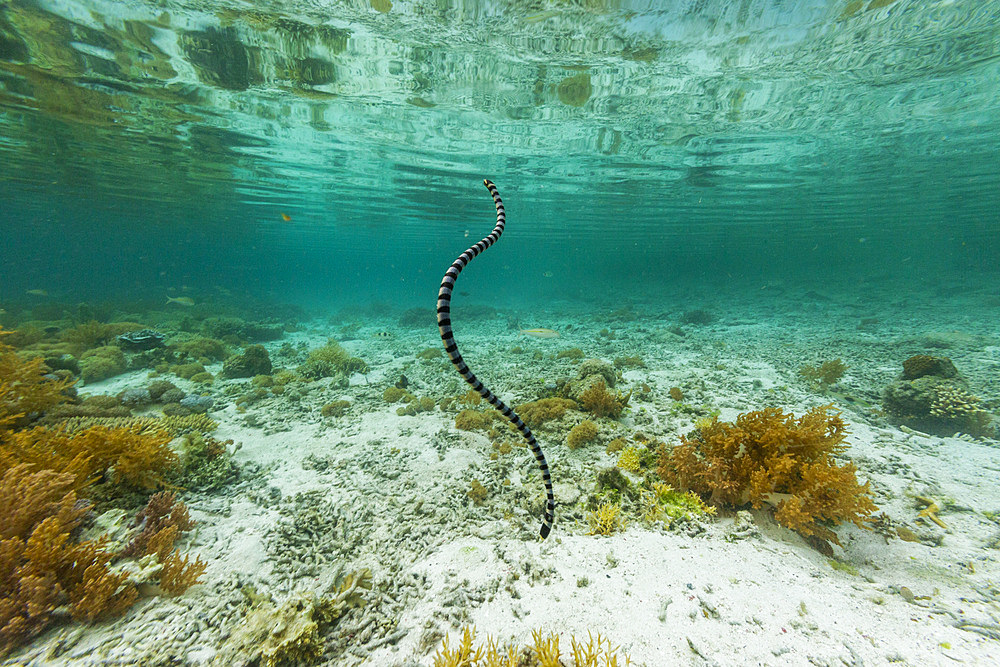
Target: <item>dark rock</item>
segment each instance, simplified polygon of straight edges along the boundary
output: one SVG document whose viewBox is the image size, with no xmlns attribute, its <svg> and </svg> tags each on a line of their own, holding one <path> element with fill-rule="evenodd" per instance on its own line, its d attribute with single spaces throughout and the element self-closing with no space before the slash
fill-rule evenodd
<svg viewBox="0 0 1000 667">
<path fill-rule="evenodd" d="M 165 335 L 150 329 L 144 329 L 137 331 L 129 332 L 122 334 L 117 337 L 117 341 L 120 348 L 127 351 L 138 352 L 149 350 L 164 346 Z"/>
</svg>

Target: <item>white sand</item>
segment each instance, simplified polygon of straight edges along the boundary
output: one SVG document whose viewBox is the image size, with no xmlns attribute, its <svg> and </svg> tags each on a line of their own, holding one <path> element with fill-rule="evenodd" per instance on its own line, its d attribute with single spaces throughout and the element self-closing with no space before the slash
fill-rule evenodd
<svg viewBox="0 0 1000 667">
<path fill-rule="evenodd" d="M 858 574 L 832 569 L 829 560 L 762 511 L 752 513 L 760 534 L 731 542 L 732 514 L 705 522 L 703 532 L 684 527 L 670 531 L 633 521 L 625 531 L 608 537 L 590 536 L 579 504 L 591 490 L 595 469 L 615 463 L 600 444 L 575 453 L 539 434 L 553 471 L 559 505 L 554 532 L 544 543 L 532 537 L 540 521 L 521 506 L 542 489 L 530 455 L 522 449 L 491 463 L 489 442 L 484 435 L 454 431 L 453 416 L 436 411 L 403 418 L 381 400 L 381 390 L 403 371 L 415 378 L 417 394 L 442 394 L 462 388 L 444 360 L 411 365 L 414 353 L 436 341 L 404 334 L 395 339 L 346 343 L 374 366 L 366 381 L 357 375 L 348 389 L 315 388 L 298 403 L 265 402 L 249 409 L 264 420 L 263 428 L 246 426 L 232 404 L 212 415 L 223 422 L 215 436 L 239 442 L 238 461 L 266 466 L 266 487 L 193 499 L 190 504 L 200 527 L 184 547 L 210 561 L 204 583 L 176 600 L 143 600 L 124 619 L 85 630 L 57 629 L 44 636 L 12 664 L 142 664 L 167 650 L 187 664 L 210 664 L 224 634 L 242 615 L 236 583 L 251 582 L 280 601 L 297 590 L 323 591 L 338 565 L 372 569 L 376 583 L 393 586 L 396 605 L 374 603 L 352 621 L 370 643 L 395 632 L 403 635 L 376 649 L 339 652 L 329 664 L 428 665 L 439 642 L 426 642 L 468 624 L 503 641 L 526 643 L 534 629 L 559 633 L 567 650 L 570 637 L 601 633 L 639 665 L 877 665 L 1000 664 L 1000 641 L 957 626 L 968 621 L 995 627 L 1000 616 L 998 551 L 985 545 L 999 528 L 980 512 L 1000 509 L 1000 450 L 995 443 L 914 435 L 868 418 L 863 410 L 844 412 L 851 427 L 848 456 L 859 465 L 859 478 L 871 480 L 879 510 L 941 545 L 889 540 L 874 532 L 842 525 L 835 556 Z M 628 386 L 648 381 L 656 390 L 650 403 L 635 402 L 617 434 L 627 435 L 638 428 L 672 444 L 692 419 L 668 415 L 664 393 L 671 385 L 683 385 L 693 400 L 720 408 L 722 420 L 771 403 L 799 413 L 826 400 L 793 383 L 802 352 L 790 348 L 782 368 L 753 346 L 776 332 L 751 330 L 728 347 L 712 346 L 709 334 L 696 346 L 656 332 L 618 339 L 642 344 L 587 353 L 609 359 L 623 352 L 645 355 L 651 368 L 626 372 Z M 315 490 L 359 540 L 348 552 L 335 554 L 310 573 L 290 578 L 269 543 L 294 494 Z M 503 355 L 489 372 L 502 396 L 513 386 L 530 396 L 529 381 L 542 373 L 526 355 Z M 505 332 L 501 350 L 519 344 L 547 352 L 592 342 L 594 333 L 582 330 L 553 344 L 519 340 Z M 897 359 L 878 358 L 849 372 L 845 385 L 863 386 L 862 371 L 887 381 L 897 373 Z M 945 530 L 922 518 L 916 493 L 941 499 Z M 317 407 L 340 397 L 353 401 L 346 418 L 320 419 Z M 492 488 L 485 507 L 476 508 L 464 494 L 474 477 Z M 392 619 L 389 630 L 374 632 L 360 623 L 369 611 Z M 136 374 L 87 389 L 112 391 L 142 381 Z M 496 328 L 470 329 L 473 348 L 497 337 Z M 59 659 L 44 652 L 68 636 L 73 639 Z M 604 423 L 602 443 L 613 437 L 615 425 Z M 335 630 L 330 640 L 359 648 Z M 327 467 L 302 467 L 310 454 Z M 991 359 L 988 347 L 975 353 Z"/>
</svg>

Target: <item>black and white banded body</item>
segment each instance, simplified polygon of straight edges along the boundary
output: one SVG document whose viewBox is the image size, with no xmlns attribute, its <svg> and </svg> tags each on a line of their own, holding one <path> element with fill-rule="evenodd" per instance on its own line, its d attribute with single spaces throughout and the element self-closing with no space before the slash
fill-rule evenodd
<svg viewBox="0 0 1000 667">
<path fill-rule="evenodd" d="M 541 470 L 547 498 L 540 535 L 543 540 L 549 534 L 554 520 L 554 500 L 551 478 L 546 459 L 531 430 L 514 411 L 484 386 L 464 362 L 453 336 L 450 315 L 450 302 L 454 285 L 458 276 L 470 261 L 495 243 L 504 231 L 505 223 L 505 210 L 496 186 L 491 181 L 484 179 L 484 184 L 489 190 L 495 203 L 497 214 L 497 224 L 489 235 L 462 253 L 446 271 L 439 290 L 437 305 L 437 317 L 440 334 L 446 351 L 451 361 L 467 383 L 516 427 L 528 444 Z"/>
</svg>

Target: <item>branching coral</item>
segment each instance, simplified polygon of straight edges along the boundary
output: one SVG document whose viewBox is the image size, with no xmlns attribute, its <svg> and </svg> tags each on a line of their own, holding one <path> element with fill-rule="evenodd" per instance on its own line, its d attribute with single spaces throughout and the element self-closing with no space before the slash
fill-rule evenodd
<svg viewBox="0 0 1000 667">
<path fill-rule="evenodd" d="M 808 365 L 803 365 L 799 370 L 799 374 L 811 383 L 813 386 L 825 389 L 834 384 L 841 378 L 848 367 L 839 358 L 837 359 L 823 362 L 819 367 Z"/>
<path fill-rule="evenodd" d="M 95 426 L 102 426 L 112 429 L 125 429 L 137 434 L 148 435 L 159 435 L 166 432 L 173 436 L 178 436 L 190 433 L 199 433 L 206 434 L 215 430 L 219 423 L 203 414 L 193 415 L 168 415 L 161 418 L 157 417 L 72 417 L 58 422 L 60 429 L 72 433 L 83 431 Z"/>
<path fill-rule="evenodd" d="M 619 455 L 617 464 L 619 468 L 632 472 L 637 472 L 640 470 L 641 458 L 639 449 L 631 445 L 624 448 Z"/>
<path fill-rule="evenodd" d="M 966 419 L 980 412 L 978 405 L 979 399 L 964 389 L 948 384 L 939 384 L 934 389 L 934 398 L 930 406 L 929 413 L 934 416 L 950 419 Z"/>
<path fill-rule="evenodd" d="M 67 398 L 61 393 L 70 384 L 42 377 L 44 366 L 38 361 L 23 361 L 7 346 L 0 344 L 0 470 L 4 471 L 0 481 L 0 625 L 0 656 L 35 636 L 53 623 L 68 616 L 87 623 L 123 613 L 138 596 L 129 572 L 113 570 L 111 562 L 122 555 L 110 551 L 106 539 L 78 541 L 75 535 L 87 506 L 78 504 L 78 490 L 94 491 L 92 484 L 99 476 L 148 489 L 164 484 L 166 475 L 178 460 L 168 443 L 172 437 L 164 431 L 94 426 L 78 431 L 40 427 L 20 430 L 38 413 L 51 410 Z M 192 562 L 171 549 L 179 531 L 191 527 L 185 511 L 181 513 L 171 501 L 170 514 L 172 525 L 146 539 L 146 550 L 157 553 L 161 565 L 160 584 L 163 590 L 176 594 L 197 581 L 206 566 L 199 558 Z"/>
<path fill-rule="evenodd" d="M 702 426 L 692 439 L 682 436 L 682 443 L 671 450 L 660 447 L 659 475 L 669 484 L 707 496 L 710 505 L 738 507 L 749 503 L 758 509 L 766 504 L 774 508 L 776 520 L 806 537 L 813 536 L 839 544 L 836 534 L 828 526 L 848 521 L 863 528 L 865 518 L 877 509 L 872 500 L 868 483 L 858 484 L 853 464 L 836 465 L 833 456 L 845 450 L 846 425 L 837 414 L 829 414 L 831 405 L 814 408 L 798 419 L 775 408 L 739 415 L 735 423 L 714 420 Z"/>
<path fill-rule="evenodd" d="M 580 394 L 579 400 L 584 409 L 598 417 L 618 418 L 622 414 L 630 399 L 630 394 L 624 396 L 619 392 L 613 394 L 607 390 L 607 385 L 602 380 L 594 383 L 587 389 Z"/>
<path fill-rule="evenodd" d="M 169 553 L 179 532 L 190 530 L 194 525 L 184 504 L 177 502 L 174 492 L 160 492 L 151 496 L 145 507 L 140 511 L 136 518 L 136 524 L 143 528 L 122 551 L 122 556 L 135 556 L 148 553 L 155 553 L 162 555 Z"/>
<path fill-rule="evenodd" d="M 63 392 L 73 384 L 71 380 L 55 380 L 45 377 L 48 371 L 41 358 L 24 360 L 9 346 L 3 343 L 0 337 L 0 432 L 26 424 L 31 415 L 44 412 L 67 399 Z M 0 328 L 0 336 L 9 334 Z"/>
<path fill-rule="evenodd" d="M 99 542 L 72 542 L 70 535 L 76 528 L 85 509 L 77 507 L 73 476 L 45 470 L 33 472 L 24 464 L 8 469 L 0 480 L 0 496 L 6 508 L 0 516 L 0 656 L 36 635 L 57 619 L 57 610 L 67 605 L 74 619 L 88 621 L 119 614 L 135 600 L 136 592 L 124 584 L 127 575 L 111 573 L 107 566 L 112 557 Z"/>
<path fill-rule="evenodd" d="M 596 510 L 587 514 L 587 518 L 590 525 L 590 535 L 609 535 L 619 530 L 624 529 L 625 525 L 624 519 L 621 516 L 621 505 L 613 503 L 609 501 L 605 501 L 598 506 Z"/>
<path fill-rule="evenodd" d="M 485 643 L 475 647 L 475 627 L 466 626 L 457 645 L 453 649 L 447 636 L 441 648 L 434 656 L 434 667 L 620 667 L 627 667 L 631 662 L 627 655 L 622 656 L 624 662 L 619 662 L 618 647 L 612 646 L 610 641 L 599 634 L 595 638 L 591 633 L 587 642 L 577 641 L 575 637 L 571 638 L 571 656 L 562 654 L 559 645 L 559 636 L 555 634 L 544 635 L 540 630 L 532 631 L 532 643 L 519 649 L 510 645 L 501 647 L 494 638 L 488 636 Z"/>
<path fill-rule="evenodd" d="M 0 453 L 6 453 L 14 462 L 30 464 L 35 469 L 50 469 L 72 473 L 76 478 L 76 488 L 80 488 L 100 473 L 109 472 L 115 481 L 124 481 L 141 488 L 153 489 L 166 483 L 164 474 L 177 465 L 178 457 L 169 446 L 170 435 L 162 431 L 149 433 L 122 428 L 95 426 L 78 432 L 39 427 L 9 434 L 0 444 Z"/>
</svg>

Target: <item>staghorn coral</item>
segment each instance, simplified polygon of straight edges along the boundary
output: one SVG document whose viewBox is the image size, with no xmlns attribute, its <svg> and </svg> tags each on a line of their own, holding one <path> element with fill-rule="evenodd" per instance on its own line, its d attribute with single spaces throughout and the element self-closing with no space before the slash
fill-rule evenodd
<svg viewBox="0 0 1000 667">
<path fill-rule="evenodd" d="M 837 535 L 828 527 L 847 521 L 864 528 L 864 519 L 877 509 L 872 501 L 868 483 L 858 484 L 853 464 L 836 465 L 833 456 L 845 450 L 846 426 L 837 413 L 830 415 L 831 405 L 815 407 L 798 419 L 775 408 L 739 415 L 735 423 L 713 420 L 700 428 L 691 439 L 683 436 L 681 444 L 670 450 L 661 445 L 658 472 L 668 484 L 706 496 L 710 505 L 737 507 L 750 503 L 758 509 L 766 504 L 775 509 L 775 517 L 778 522 L 806 537 L 814 536 L 838 544 Z"/>
<path fill-rule="evenodd" d="M 0 337 L 0 434 L 5 430 L 22 426 L 28 423 L 33 415 L 44 412 L 66 400 L 65 391 L 74 383 L 70 379 L 55 380 L 45 377 L 49 370 L 40 358 L 24 360 Z M 0 327 L 0 336 L 9 334 Z"/>
<path fill-rule="evenodd" d="M 951 361 L 946 358 L 918 355 L 905 360 L 903 378 L 897 380 L 883 390 L 883 405 L 887 414 L 895 422 L 928 433 L 949 437 L 957 432 L 966 433 L 975 437 L 994 436 L 998 430 L 993 415 L 979 407 L 977 398 L 968 391 L 966 382 L 960 376 Z M 914 375 L 916 379 L 905 379 Z"/>
<path fill-rule="evenodd" d="M 934 397 L 929 408 L 929 412 L 932 416 L 955 420 L 967 419 L 980 412 L 978 405 L 979 399 L 964 389 L 948 384 L 940 384 L 934 388 Z"/>
<path fill-rule="evenodd" d="M 102 426 L 114 429 L 125 429 L 137 434 L 152 435 L 165 432 L 174 437 L 191 433 L 198 433 L 207 434 L 213 431 L 218 427 L 218 423 L 203 414 L 181 416 L 171 415 L 161 417 L 73 417 L 59 422 L 59 429 L 72 433 L 85 430 L 94 426 Z"/>
</svg>

